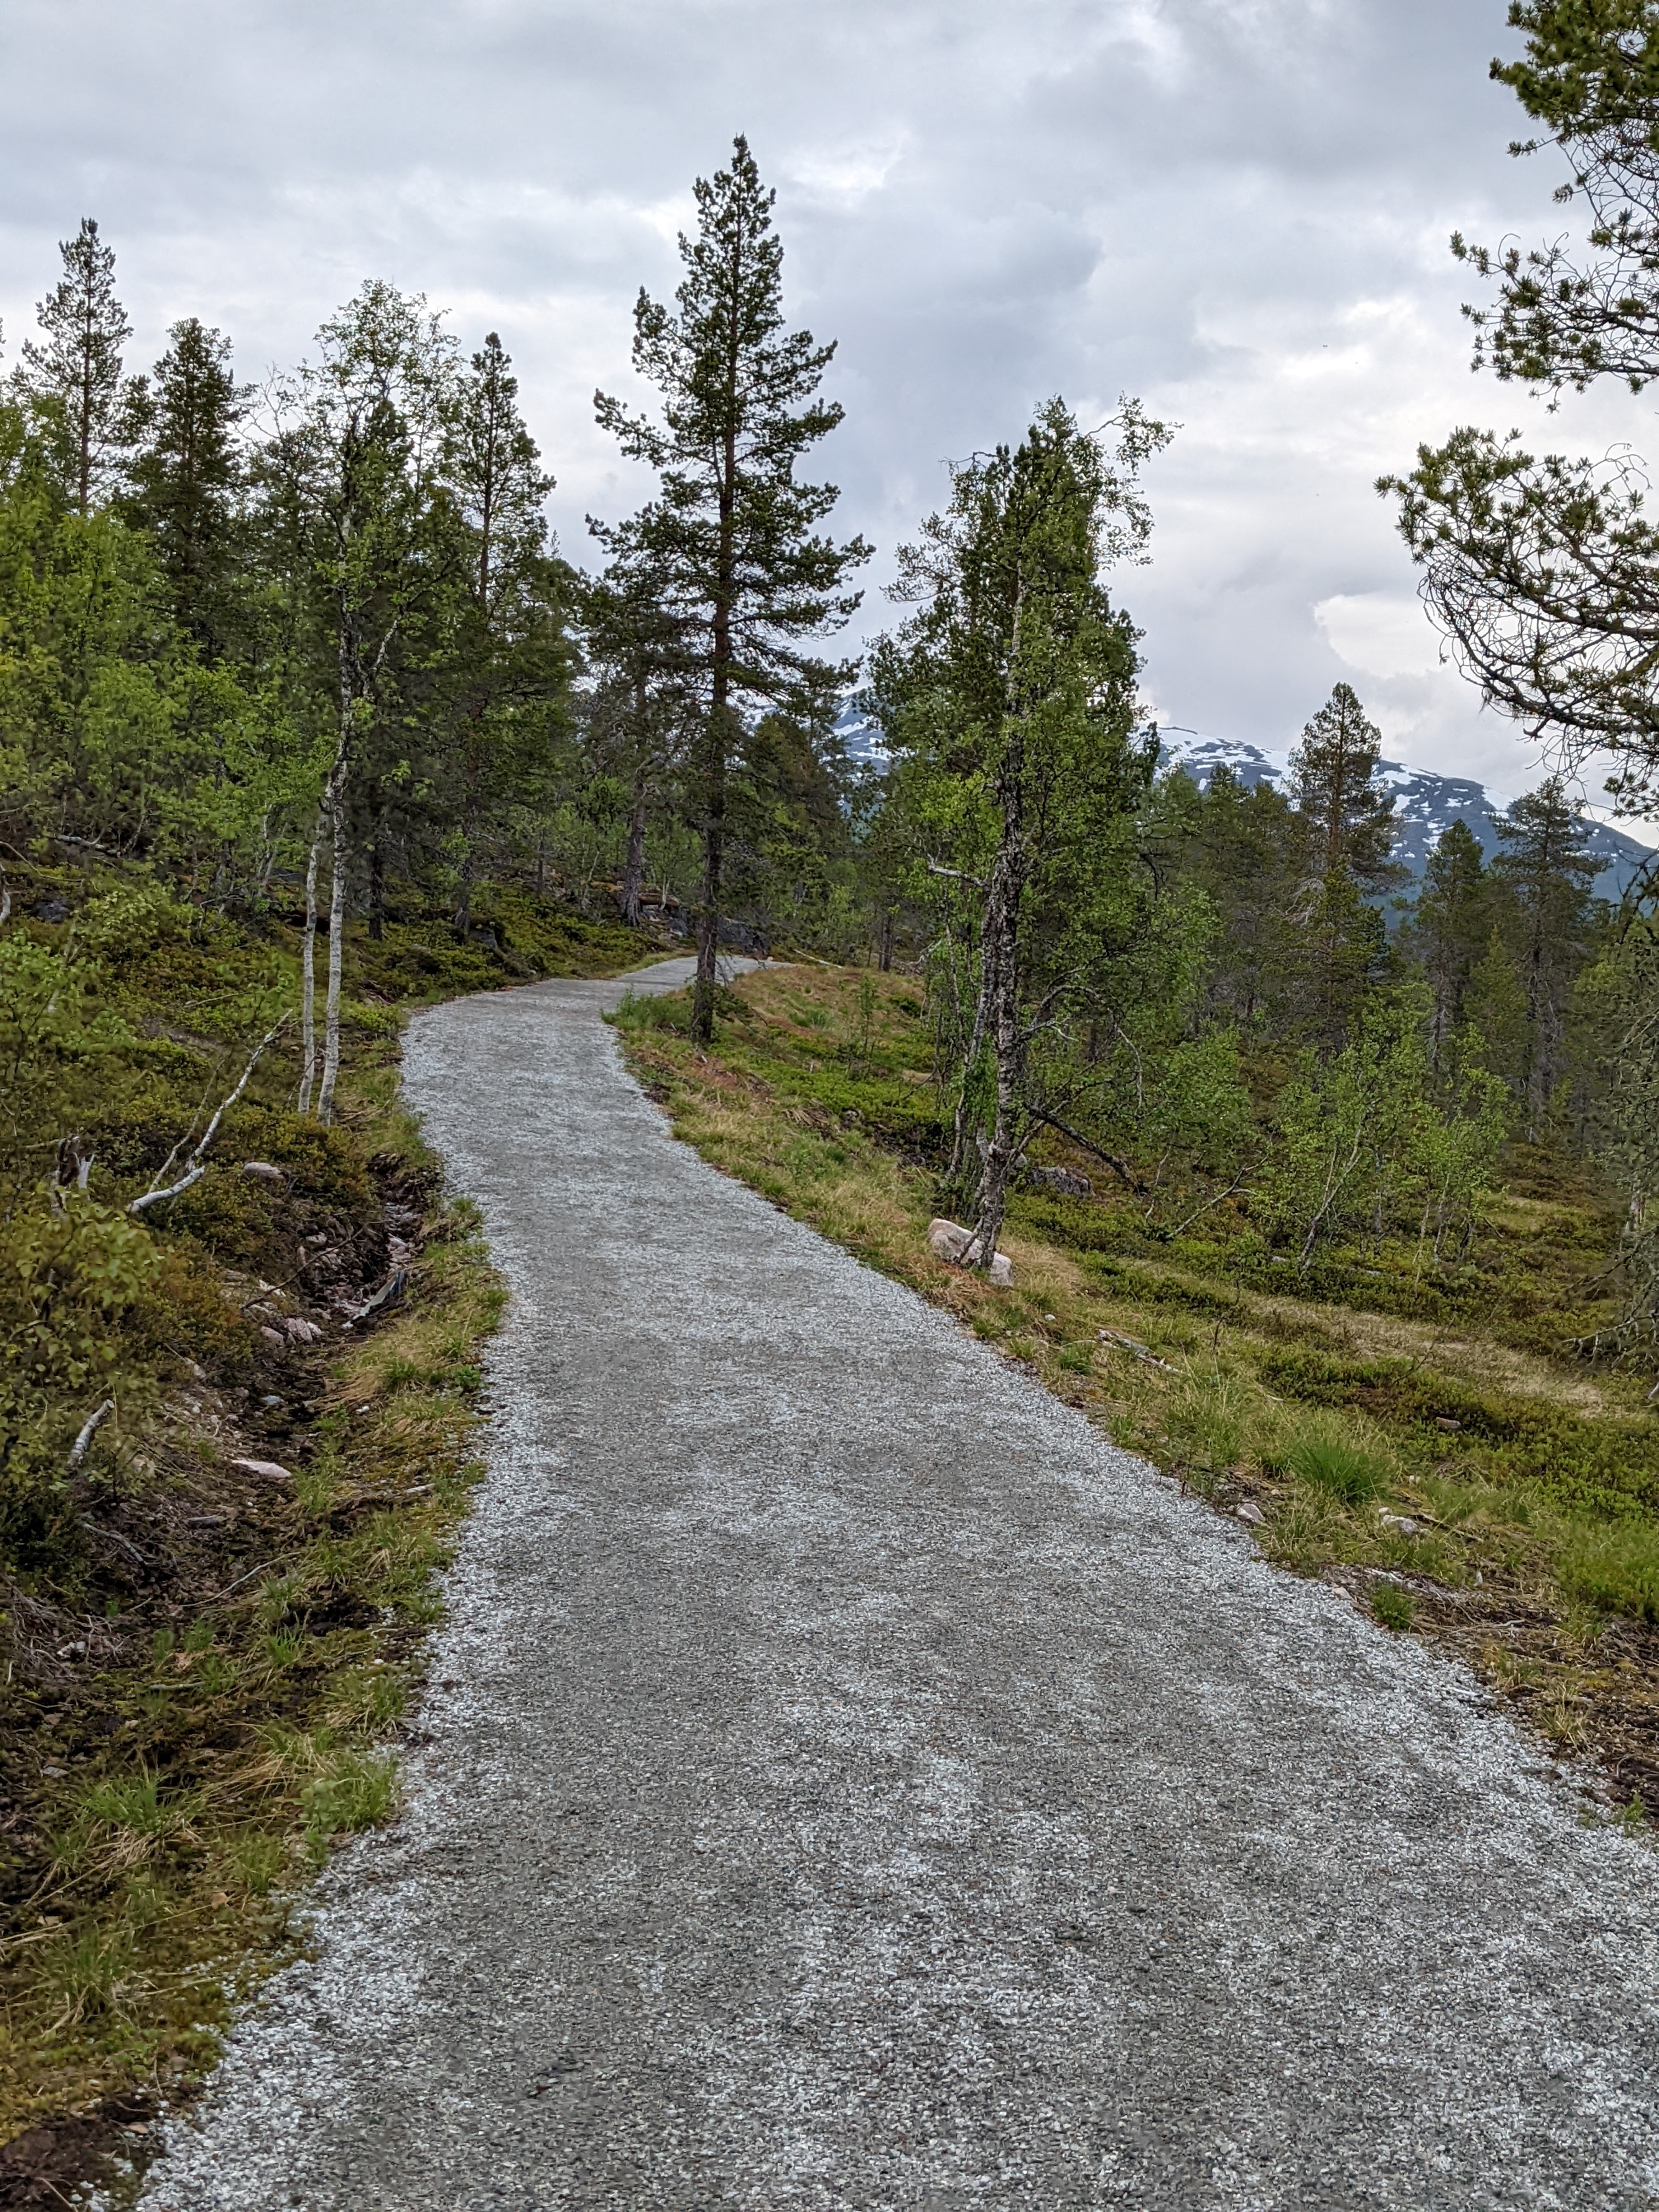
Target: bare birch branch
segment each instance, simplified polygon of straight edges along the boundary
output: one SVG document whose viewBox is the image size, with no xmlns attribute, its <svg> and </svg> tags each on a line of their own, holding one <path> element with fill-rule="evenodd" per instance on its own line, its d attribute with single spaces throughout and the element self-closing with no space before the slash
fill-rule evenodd
<svg viewBox="0 0 1659 2212">
<path fill-rule="evenodd" d="M 87 1456 L 97 1431 L 106 1419 L 115 1410 L 115 1400 L 107 1397 L 87 1419 L 70 1449 L 67 1462 L 67 1471 L 71 1474 L 78 1471 Z"/>
<path fill-rule="evenodd" d="M 216 1110 L 204 1134 L 191 1154 L 185 1174 L 168 1188 L 150 1189 L 131 1201 L 125 1211 L 131 1216 L 136 1216 L 149 1206 L 184 1193 L 206 1173 L 205 1155 L 215 1137 L 224 1115 L 239 1101 L 264 1053 L 291 1018 L 285 1012 L 260 1042 L 250 1057 L 234 1088 Z"/>
</svg>

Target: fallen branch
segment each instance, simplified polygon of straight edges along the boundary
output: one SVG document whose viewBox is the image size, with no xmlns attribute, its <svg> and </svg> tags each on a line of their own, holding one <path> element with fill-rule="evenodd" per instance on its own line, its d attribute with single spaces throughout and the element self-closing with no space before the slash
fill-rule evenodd
<svg viewBox="0 0 1659 2212">
<path fill-rule="evenodd" d="M 146 1565 L 149 1563 L 138 1547 L 117 1532 L 83 1516 L 81 1525 L 89 1533 L 112 1543 L 126 1552 L 139 1564 Z"/>
<path fill-rule="evenodd" d="M 107 1397 L 91 1414 L 83 1425 L 72 1446 L 67 1461 L 67 1471 L 71 1474 L 78 1471 L 86 1458 L 97 1431 L 103 1422 L 115 1409 L 115 1400 Z"/>
<path fill-rule="evenodd" d="M 1144 1344 L 1118 1331 L 1103 1328 L 1097 1331 L 1098 1340 L 1126 1352 L 1142 1362 L 1168 1372 L 1176 1371 L 1170 1364 L 1152 1353 Z"/>
<path fill-rule="evenodd" d="M 204 1133 L 190 1155 L 185 1173 L 174 1183 L 163 1188 L 154 1188 L 131 1201 L 125 1210 L 130 1216 L 136 1216 L 149 1206 L 179 1194 L 194 1185 L 206 1172 L 205 1155 L 226 1113 L 239 1101 L 261 1056 L 290 1018 L 285 1012 L 255 1048 L 234 1088 L 216 1110 Z"/>
<path fill-rule="evenodd" d="M 1030 1109 L 1034 1120 L 1053 1129 L 1109 1167 L 1137 1196 L 1145 1196 L 1146 1192 L 1125 1162 L 1082 1135 L 1052 1114 L 1036 1109 Z"/>
<path fill-rule="evenodd" d="M 1166 1233 L 1171 1240 L 1180 1236 L 1205 1213 L 1223 1203 L 1237 1191 L 1247 1179 L 1249 1170 L 1246 1169 L 1223 1191 L 1208 1200 Z"/>
</svg>

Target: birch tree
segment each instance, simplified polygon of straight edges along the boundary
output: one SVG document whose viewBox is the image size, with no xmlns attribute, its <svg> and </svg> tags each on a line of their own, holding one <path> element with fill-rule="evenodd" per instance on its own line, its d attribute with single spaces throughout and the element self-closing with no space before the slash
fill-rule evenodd
<svg viewBox="0 0 1659 2212">
<path fill-rule="evenodd" d="M 372 280 L 318 332 L 318 358 L 275 392 L 276 422 L 261 464 L 283 516 L 292 554 L 328 630 L 332 663 L 333 740 L 308 856 L 307 912 L 302 951 L 302 1069 L 300 1106 L 331 1119 L 339 1061 L 339 1018 L 349 866 L 348 791 L 381 706 L 389 657 L 400 629 L 439 585 L 429 526 L 441 470 L 454 377 L 455 346 L 420 296 L 406 297 L 388 284 Z M 319 860 L 325 842 L 330 864 L 328 971 L 320 1066 L 315 1046 L 314 969 Z"/>
<path fill-rule="evenodd" d="M 660 421 L 629 412 L 618 399 L 596 393 L 598 422 L 617 436 L 625 454 L 659 471 L 659 495 L 627 524 L 590 524 L 613 556 L 643 560 L 661 575 L 661 605 L 693 641 L 700 694 L 699 735 L 689 764 L 688 792 L 703 856 L 696 918 L 697 958 L 693 1029 L 705 1041 L 712 1036 L 731 769 L 747 710 L 776 705 L 804 711 L 849 674 L 807 654 L 805 645 L 843 624 L 859 603 L 844 581 L 870 550 L 858 538 L 839 546 L 817 529 L 839 497 L 836 486 L 798 482 L 796 465 L 842 421 L 842 410 L 819 390 L 836 348 L 783 327 L 781 243 L 772 228 L 775 193 L 764 188 L 745 138 L 737 138 L 730 168 L 696 183 L 697 232 L 678 240 L 685 273 L 671 308 L 641 293 L 635 312 L 634 367 L 662 396 Z"/>
</svg>

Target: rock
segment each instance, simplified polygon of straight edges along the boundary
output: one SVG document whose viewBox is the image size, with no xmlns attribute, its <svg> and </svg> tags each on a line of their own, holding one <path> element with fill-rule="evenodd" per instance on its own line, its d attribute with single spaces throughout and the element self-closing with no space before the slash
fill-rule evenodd
<svg viewBox="0 0 1659 2212">
<path fill-rule="evenodd" d="M 1265 1525 L 1266 1516 L 1252 1501 L 1245 1500 L 1235 1509 L 1237 1517 L 1253 1526 Z"/>
<path fill-rule="evenodd" d="M 291 1471 L 276 1462 L 246 1457 L 234 1457 L 229 1463 L 234 1468 L 246 1474 L 263 1480 L 290 1483 L 295 1479 Z"/>
<path fill-rule="evenodd" d="M 1092 1182 L 1087 1176 L 1060 1167 L 1038 1167 L 1028 1169 L 1027 1180 L 1032 1184 L 1058 1194 L 1091 1199 L 1094 1195 Z"/>
<path fill-rule="evenodd" d="M 287 1340 L 283 1334 L 272 1326 L 262 1325 L 258 1332 L 262 1337 L 275 1346 L 283 1346 Z"/>
<path fill-rule="evenodd" d="M 308 1343 L 319 1340 L 325 1333 L 317 1323 L 303 1317 L 291 1317 L 285 1322 L 284 1326 L 288 1337 L 293 1341 Z"/>
<path fill-rule="evenodd" d="M 1417 1534 L 1417 1524 L 1414 1519 L 1384 1511 L 1380 1514 L 1380 1518 L 1384 1525 L 1402 1534 L 1412 1535 Z"/>
<path fill-rule="evenodd" d="M 935 1255 L 950 1264 L 972 1267 L 977 1261 L 979 1251 L 977 1240 L 971 1231 L 941 1218 L 935 1218 L 929 1224 L 928 1243 Z M 1006 1288 L 1013 1286 L 1012 1264 L 1007 1255 L 999 1252 L 994 1255 L 987 1277 L 994 1286 Z"/>
<path fill-rule="evenodd" d="M 270 1164 L 252 1160 L 242 1163 L 241 1172 L 252 1177 L 276 1183 L 284 1182 L 287 1179 L 283 1170 Z"/>
<path fill-rule="evenodd" d="M 31 910 L 33 918 L 52 925 L 60 924 L 68 919 L 70 909 L 62 899 L 53 896 L 47 896 L 38 902 Z"/>
<path fill-rule="evenodd" d="M 1435 1426 L 1445 1433 L 1457 1433 L 1461 1431 L 1462 1425 L 1461 1420 L 1449 1417 L 1436 1417 Z"/>
</svg>

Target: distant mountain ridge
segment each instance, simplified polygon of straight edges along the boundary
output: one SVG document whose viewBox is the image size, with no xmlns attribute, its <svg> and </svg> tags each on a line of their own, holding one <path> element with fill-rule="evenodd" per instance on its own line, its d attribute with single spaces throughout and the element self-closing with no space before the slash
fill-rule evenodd
<svg viewBox="0 0 1659 2212">
<path fill-rule="evenodd" d="M 1379 781 L 1394 796 L 1397 833 L 1394 856 L 1419 878 L 1431 851 L 1454 820 L 1462 820 L 1490 859 L 1500 849 L 1497 825 L 1507 812 L 1512 799 L 1476 781 L 1384 761 L 1380 764 Z M 1288 775 L 1289 755 L 1235 739 L 1212 738 L 1180 729 L 1162 732 L 1161 766 L 1182 768 L 1202 789 L 1216 769 L 1225 765 L 1245 786 L 1280 785 Z M 1602 866 L 1593 887 L 1595 895 L 1616 902 L 1640 870 L 1655 858 L 1651 850 L 1625 833 L 1584 817 L 1584 847 Z"/>
<path fill-rule="evenodd" d="M 1490 859 L 1500 848 L 1496 826 L 1512 804 L 1510 798 L 1475 781 L 1384 761 L 1379 777 L 1395 799 L 1395 857 L 1419 878 L 1433 848 L 1454 819 L 1463 822 Z M 1167 769 L 1182 768 L 1202 789 L 1218 768 L 1228 767 L 1245 787 L 1282 784 L 1288 774 L 1289 753 L 1265 749 L 1238 739 L 1210 738 L 1177 728 L 1163 731 L 1159 764 Z M 1603 865 L 1593 887 L 1596 896 L 1615 901 L 1655 854 L 1628 834 L 1585 819 L 1586 848 Z M 849 760 L 877 765 L 887 757 L 880 728 L 849 700 L 834 726 Z"/>
</svg>

